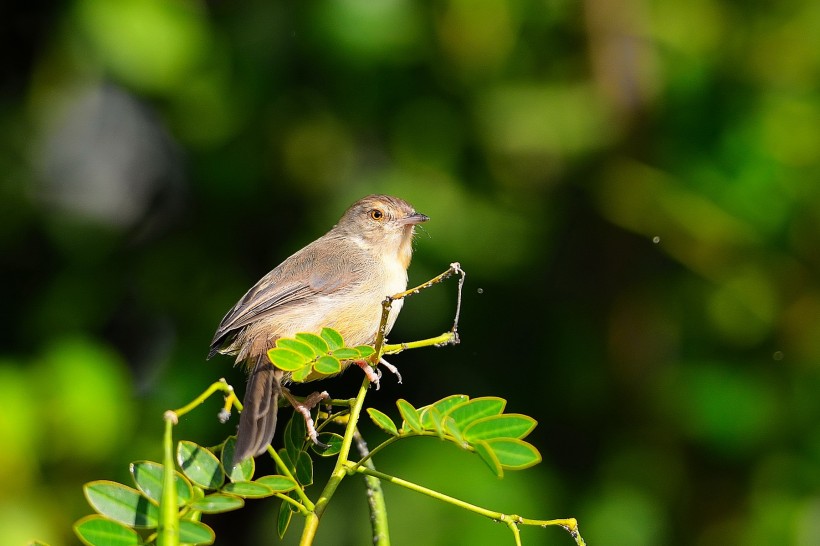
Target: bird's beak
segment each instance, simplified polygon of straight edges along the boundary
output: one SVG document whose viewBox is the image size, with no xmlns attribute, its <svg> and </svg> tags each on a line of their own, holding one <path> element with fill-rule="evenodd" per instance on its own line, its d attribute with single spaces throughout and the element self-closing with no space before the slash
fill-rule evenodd
<svg viewBox="0 0 820 546">
<path fill-rule="evenodd" d="M 417 212 L 413 212 L 413 213 L 399 220 L 399 223 L 403 225 L 414 225 L 428 221 L 429 217 L 423 214 Z"/>
</svg>

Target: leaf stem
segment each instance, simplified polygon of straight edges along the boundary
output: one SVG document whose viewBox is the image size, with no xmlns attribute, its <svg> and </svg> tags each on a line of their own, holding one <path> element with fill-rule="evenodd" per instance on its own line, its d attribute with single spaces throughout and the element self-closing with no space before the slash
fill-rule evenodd
<svg viewBox="0 0 820 546">
<path fill-rule="evenodd" d="M 418 484 L 352 463 L 347 463 L 346 467 L 348 471 L 375 477 L 420 493 L 486 517 L 495 521 L 505 523 L 511 530 L 515 527 L 514 535 L 517 535 L 517 525 L 526 525 L 546 527 L 551 526 L 559 526 L 568 531 L 575 541 L 577 546 L 585 546 L 585 542 L 579 533 L 577 521 L 573 518 L 546 520 L 537 520 L 514 515 L 505 514 L 487 509 L 425 487 Z"/>
</svg>

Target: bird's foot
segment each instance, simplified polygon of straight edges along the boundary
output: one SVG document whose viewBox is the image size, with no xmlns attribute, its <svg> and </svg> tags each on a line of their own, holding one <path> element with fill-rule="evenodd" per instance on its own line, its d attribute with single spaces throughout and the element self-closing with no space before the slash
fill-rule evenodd
<svg viewBox="0 0 820 546">
<path fill-rule="evenodd" d="M 380 358 L 379 363 L 396 376 L 399 384 L 402 384 L 402 377 L 399 372 L 397 367 L 387 362 L 384 358 Z"/>
<path fill-rule="evenodd" d="M 296 411 L 302 415 L 305 421 L 308 436 L 314 444 L 323 449 L 329 447 L 318 440 L 318 434 L 310 412 L 320 402 L 329 398 L 327 391 L 315 392 L 309 395 L 302 401 L 297 400 L 289 391 L 283 389 L 283 394 L 294 409 Z"/>
</svg>

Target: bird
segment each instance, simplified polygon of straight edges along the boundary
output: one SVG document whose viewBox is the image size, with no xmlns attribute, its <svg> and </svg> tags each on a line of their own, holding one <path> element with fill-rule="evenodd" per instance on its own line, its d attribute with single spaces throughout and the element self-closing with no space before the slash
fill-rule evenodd
<svg viewBox="0 0 820 546">
<path fill-rule="evenodd" d="M 300 332 L 319 333 L 323 327 L 333 328 L 341 334 L 347 346 L 374 344 L 382 313 L 382 302 L 388 297 L 406 290 L 415 226 L 430 219 L 400 198 L 387 195 L 369 195 L 353 203 L 329 231 L 286 259 L 263 277 L 229 310 L 220 323 L 211 342 L 208 360 L 218 353 L 235 357 L 235 364 L 245 363 L 248 377 L 232 460 L 235 465 L 265 452 L 275 433 L 279 398 L 291 375 L 272 365 L 266 354 L 281 337 L 291 337 Z M 394 301 L 389 313 L 385 333 L 390 331 L 402 307 L 403 299 Z M 309 375 L 307 381 L 318 379 L 317 375 Z"/>
</svg>

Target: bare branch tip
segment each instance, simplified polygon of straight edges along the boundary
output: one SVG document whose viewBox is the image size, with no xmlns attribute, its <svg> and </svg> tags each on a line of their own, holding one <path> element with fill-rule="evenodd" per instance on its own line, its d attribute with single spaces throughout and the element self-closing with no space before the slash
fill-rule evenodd
<svg viewBox="0 0 820 546">
<path fill-rule="evenodd" d="M 179 421 L 178 416 L 173 410 L 167 410 L 164 414 L 163 418 L 167 421 L 170 421 L 172 424 L 177 425 Z"/>
</svg>

